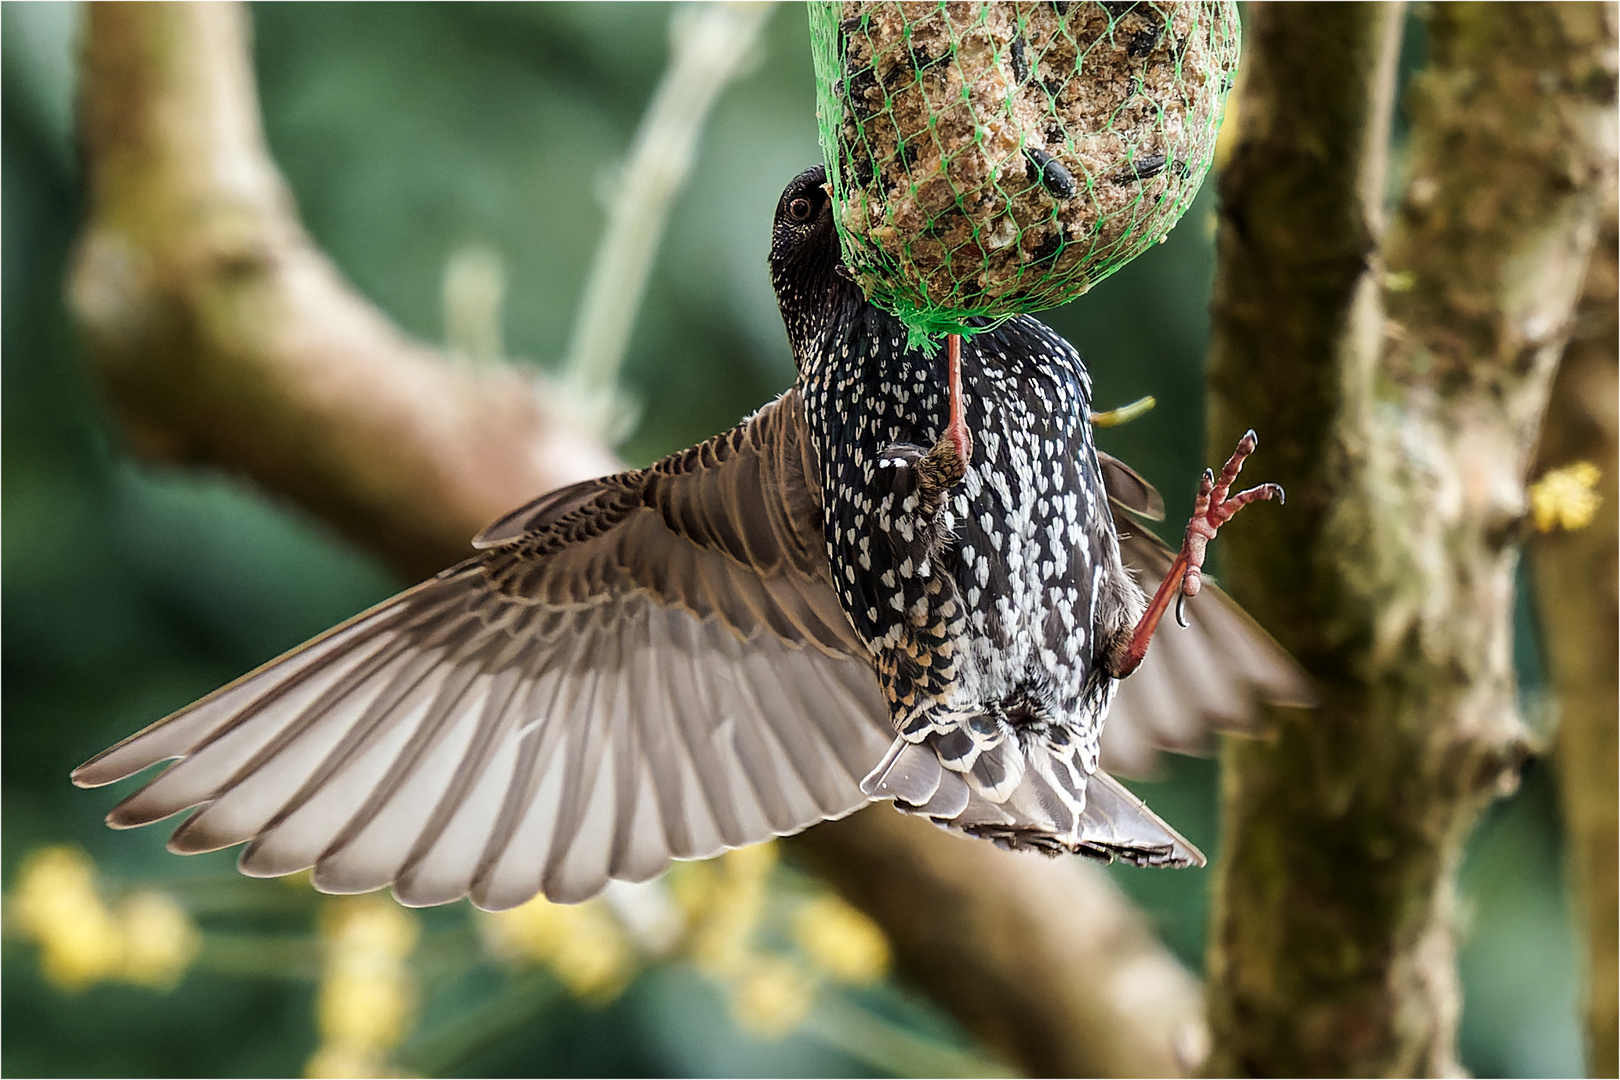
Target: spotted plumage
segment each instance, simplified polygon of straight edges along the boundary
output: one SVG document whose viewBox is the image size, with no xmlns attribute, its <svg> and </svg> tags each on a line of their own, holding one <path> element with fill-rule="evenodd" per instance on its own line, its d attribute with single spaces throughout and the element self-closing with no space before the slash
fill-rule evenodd
<svg viewBox="0 0 1620 1080">
<path fill-rule="evenodd" d="M 868 303 L 840 268 L 820 171 L 810 170 L 788 188 L 779 211 L 772 271 L 796 358 L 810 437 L 820 462 L 827 550 L 841 604 L 873 659 L 899 738 L 866 785 L 947 823 L 1020 845 L 1122 854 L 1146 862 L 1191 862 L 1197 853 L 1144 810 L 1140 846 L 1086 834 L 1087 781 L 1098 772 L 1102 726 L 1117 685 L 1108 656 L 1142 613 L 1146 598 L 1123 565 L 1100 463 L 1091 439 L 1089 375 L 1073 346 L 1032 318 L 1015 318 L 968 340 L 961 353 L 964 406 L 975 449 L 965 466 L 943 435 L 948 417 L 943 358 L 908 347 L 905 325 Z M 917 760 L 931 753 L 945 769 L 937 776 L 923 763 L 925 780 L 912 778 Z M 816 216 L 796 223 L 793 202 L 810 203 Z"/>
<path fill-rule="evenodd" d="M 242 844 L 241 870 L 260 877 L 311 868 L 317 888 L 342 894 L 390 886 L 407 905 L 470 898 L 484 908 L 507 908 L 537 895 L 577 902 L 616 880 L 645 881 L 670 864 L 796 831 L 886 797 L 949 826 L 1007 843 L 1169 865 L 1198 860 L 1197 853 L 1102 770 L 1150 764 L 1153 748 L 1200 749 L 1211 728 L 1244 729 L 1256 698 L 1299 701 L 1307 692 L 1290 662 L 1259 629 L 1213 589 L 1131 680 L 1115 684 L 1109 658 L 1142 601 L 1129 568 L 1158 579 L 1171 570 L 1170 553 L 1140 530 L 1117 534 L 1109 502 L 1151 519 L 1158 497 L 1132 471 L 1091 448 L 1086 373 L 1068 344 L 1027 318 L 975 338 L 964 352 L 966 415 L 977 449 L 939 438 L 944 407 L 937 363 L 906 347 L 897 323 L 865 304 L 842 271 L 819 178 L 806 173 L 783 196 L 773 236 L 771 271 L 800 370 L 799 384 L 730 431 L 648 467 L 565 487 L 507 515 L 476 539 L 477 554 L 128 738 L 74 772 L 83 787 L 111 783 L 167 760 L 176 762 L 114 807 L 108 822 L 129 828 L 193 809 L 169 843 L 184 854 Z M 1101 725 L 1118 685 L 1112 724 Z"/>
</svg>

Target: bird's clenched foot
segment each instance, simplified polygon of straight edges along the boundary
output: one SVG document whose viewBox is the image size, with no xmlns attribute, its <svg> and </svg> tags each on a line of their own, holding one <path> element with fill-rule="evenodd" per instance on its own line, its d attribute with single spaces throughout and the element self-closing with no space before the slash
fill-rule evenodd
<svg viewBox="0 0 1620 1080">
<path fill-rule="evenodd" d="M 917 464 L 920 479 L 919 488 L 925 500 L 942 496 L 946 490 L 959 484 L 965 476 L 966 460 L 960 453 L 958 442 L 947 433 Z"/>
<path fill-rule="evenodd" d="M 1245 434 L 1218 477 L 1208 469 L 1201 479 L 1193 514 L 1188 524 L 1180 552 L 1132 633 L 1110 664 L 1112 677 L 1122 678 L 1133 672 L 1142 662 L 1155 629 L 1174 598 L 1177 605 L 1177 621 L 1186 626 L 1182 608 L 1186 599 L 1196 595 L 1201 587 L 1201 570 L 1209 541 L 1214 539 L 1220 527 L 1250 502 L 1273 499 L 1285 502 L 1285 493 L 1280 485 L 1269 483 L 1229 495 L 1247 457 L 1257 448 L 1257 435 L 1252 429 Z"/>
<path fill-rule="evenodd" d="M 896 491 L 903 494 L 915 494 L 917 500 L 914 508 L 919 520 L 931 520 L 943 503 L 946 493 L 962 481 L 967 463 L 960 457 L 956 441 L 947 435 L 942 437 L 926 452 L 916 444 L 898 443 L 890 445 L 878 458 L 878 465 L 905 471 L 896 475 Z"/>
<path fill-rule="evenodd" d="M 879 459 L 880 464 L 914 470 L 915 488 L 923 518 L 931 518 L 941 504 L 947 491 L 963 481 L 971 455 L 972 443 L 962 404 L 960 361 L 961 335 L 947 335 L 949 411 L 947 425 L 937 442 L 926 452 L 913 444 L 896 443 L 887 448 Z"/>
</svg>

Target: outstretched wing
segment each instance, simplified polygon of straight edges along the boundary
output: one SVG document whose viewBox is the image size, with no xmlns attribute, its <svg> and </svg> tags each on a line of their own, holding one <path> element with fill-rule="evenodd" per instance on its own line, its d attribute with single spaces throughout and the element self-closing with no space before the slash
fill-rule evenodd
<svg viewBox="0 0 1620 1080">
<path fill-rule="evenodd" d="M 1165 624 L 1156 633 L 1140 668 L 1121 682 L 1101 736 L 1102 767 L 1130 777 L 1152 772 L 1160 749 L 1196 754 L 1209 751 L 1212 732 L 1258 735 L 1260 702 L 1305 707 L 1316 704 L 1315 694 L 1306 675 L 1282 647 L 1206 576 L 1200 593 L 1185 606 L 1189 627 Z M 1174 553 L 1146 529 L 1116 511 L 1122 560 L 1150 593 L 1162 581 L 1173 563 Z M 1150 484 L 1118 460 L 1099 453 L 1110 501 L 1136 518 L 1162 520 L 1163 502 Z"/>
<path fill-rule="evenodd" d="M 563 488 L 500 520 L 477 540 L 484 552 L 333 630 L 91 759 L 72 778 L 83 787 L 107 784 L 170 758 L 180 760 L 111 811 L 110 824 L 134 827 L 200 806 L 175 832 L 170 847 L 188 854 L 248 842 L 239 862 L 245 873 L 267 877 L 314 866 L 314 881 L 325 892 L 362 892 L 392 884 L 402 902 L 421 906 L 470 895 L 479 907 L 505 909 L 540 893 L 560 902 L 587 899 L 612 879 L 647 880 L 677 858 L 700 858 L 848 813 L 867 801 L 858 785 L 893 737 L 875 676 L 831 589 L 799 399 L 792 390 L 739 428 L 648 468 Z"/>
</svg>

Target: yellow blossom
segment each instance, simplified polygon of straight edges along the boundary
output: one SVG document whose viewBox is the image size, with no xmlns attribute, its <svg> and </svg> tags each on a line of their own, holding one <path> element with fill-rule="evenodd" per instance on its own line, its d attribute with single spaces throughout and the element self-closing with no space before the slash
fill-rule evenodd
<svg viewBox="0 0 1620 1080">
<path fill-rule="evenodd" d="M 1239 85 L 1233 85 L 1226 98 L 1212 162 L 1217 172 L 1224 169 L 1239 142 L 1240 137 L 1241 117 L 1240 105 L 1242 73 L 1238 75 Z"/>
<path fill-rule="evenodd" d="M 409 1031 L 414 1018 L 415 996 L 406 961 L 418 940 L 419 928 L 415 917 L 384 896 L 364 896 L 331 901 L 322 912 L 321 931 L 325 946 L 324 970 L 317 998 L 317 1018 L 322 1044 L 305 1068 L 308 1076 L 379 1075 L 387 1050 L 400 1042 Z"/>
<path fill-rule="evenodd" d="M 357 1079 L 398 1075 L 390 1070 L 384 1059 L 371 1050 L 346 1044 L 334 1044 L 320 1046 L 306 1064 L 304 1075 L 312 1080 L 319 1078 L 331 1078 L 335 1080 Z"/>
<path fill-rule="evenodd" d="M 703 915 L 717 886 L 717 873 L 714 860 L 696 862 L 676 862 L 669 871 L 666 878 L 673 898 L 684 914 L 688 926 L 695 925 Z"/>
<path fill-rule="evenodd" d="M 706 908 L 699 914 L 691 946 L 691 957 L 699 967 L 711 974 L 724 975 L 738 968 L 746 960 L 749 943 L 764 911 L 767 883 L 778 858 L 775 843 L 766 843 L 731 851 L 721 858 L 708 895 Z"/>
<path fill-rule="evenodd" d="M 22 932 L 39 944 L 41 969 L 48 980 L 66 990 L 79 990 L 100 980 L 119 979 L 160 989 L 174 986 L 200 948 L 198 933 L 184 909 L 168 895 L 147 890 L 127 898 L 116 912 L 111 911 L 97 888 L 94 862 L 77 847 L 59 846 L 42 849 L 31 854 L 20 869 L 10 909 Z"/>
<path fill-rule="evenodd" d="M 30 855 L 21 868 L 13 895 L 13 910 L 23 931 L 40 944 L 42 969 L 46 978 L 63 989 L 77 990 L 117 973 L 124 959 L 124 941 L 116 922 L 95 888 L 93 862 L 81 849 L 66 846 L 45 848 Z"/>
<path fill-rule="evenodd" d="M 413 1003 L 409 988 L 398 975 L 381 969 L 357 970 L 352 969 L 332 973 L 322 980 L 317 1006 L 319 1030 L 325 1040 L 353 1047 L 392 1047 L 407 1033 Z"/>
<path fill-rule="evenodd" d="M 610 911 L 599 900 L 576 905 L 559 905 L 538 897 L 514 909 L 489 915 L 483 922 L 489 947 L 499 955 L 547 965 L 574 996 L 600 1002 L 613 999 L 625 988 L 634 973 L 636 958 L 634 948 Z"/>
<path fill-rule="evenodd" d="M 881 977 L 887 969 L 890 957 L 888 944 L 880 929 L 864 915 L 834 895 L 824 895 L 803 905 L 796 914 L 794 921 L 795 940 L 814 966 L 841 981 L 857 984 L 871 983 Z"/>
<path fill-rule="evenodd" d="M 1555 529 L 1578 530 L 1590 524 L 1603 499 L 1595 489 L 1602 474 L 1594 463 L 1582 461 L 1546 473 L 1542 478 L 1530 486 L 1529 493 L 1533 518 L 1538 531 L 1545 533 Z"/>
<path fill-rule="evenodd" d="M 162 893 L 148 891 L 131 895 L 119 907 L 117 919 L 123 933 L 124 947 L 120 974 L 123 979 L 138 984 L 161 989 L 174 986 L 201 948 L 199 935 L 187 912 L 172 898 Z"/>
<path fill-rule="evenodd" d="M 762 1037 L 775 1038 L 786 1034 L 798 1026 L 810 1009 L 814 995 L 813 983 L 807 975 L 791 962 L 777 957 L 756 955 L 749 958 L 730 983 L 731 1010 L 736 1023 L 745 1030 Z"/>
</svg>

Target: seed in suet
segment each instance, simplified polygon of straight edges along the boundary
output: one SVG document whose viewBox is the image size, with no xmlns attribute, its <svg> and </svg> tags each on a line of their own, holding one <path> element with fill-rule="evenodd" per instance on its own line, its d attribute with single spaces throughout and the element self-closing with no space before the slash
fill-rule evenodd
<svg viewBox="0 0 1620 1080">
<path fill-rule="evenodd" d="M 1027 59 L 1025 44 L 1021 36 L 1013 39 L 1010 49 L 1010 56 L 1014 77 L 1017 84 L 1021 85 L 1028 81 L 1031 72 Z"/>
<path fill-rule="evenodd" d="M 1112 178 L 1114 183 L 1122 184 L 1147 180 L 1159 174 L 1165 169 L 1167 162 L 1166 156 L 1162 154 L 1149 155 L 1129 164 Z"/>
<path fill-rule="evenodd" d="M 1057 198 L 1064 199 L 1072 198 L 1079 190 L 1072 175 L 1060 162 L 1049 153 L 1033 146 L 1025 149 L 1026 158 L 1034 171 L 1035 177 L 1047 191 Z"/>
</svg>

